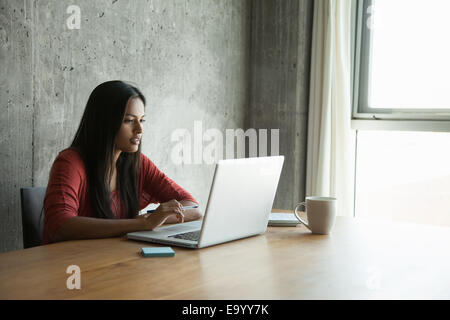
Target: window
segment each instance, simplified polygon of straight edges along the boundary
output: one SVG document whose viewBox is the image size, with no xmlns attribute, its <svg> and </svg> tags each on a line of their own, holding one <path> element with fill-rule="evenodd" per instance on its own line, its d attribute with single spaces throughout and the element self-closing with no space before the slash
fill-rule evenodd
<svg viewBox="0 0 450 320">
<path fill-rule="evenodd" d="M 391 129 L 433 131 L 450 131 L 450 44 L 448 40 L 450 1 L 446 0 L 357 0 L 355 30 L 354 101 L 353 120 L 391 120 Z M 410 120 L 402 123 L 393 120 Z M 427 125 L 417 120 L 428 121 Z M 356 125 L 356 129 L 362 128 Z"/>
<path fill-rule="evenodd" d="M 354 41 L 352 50 L 354 54 L 353 75 L 353 102 L 352 127 L 357 130 L 357 139 L 355 181 L 355 216 L 405 221 L 416 223 L 450 226 L 450 136 L 450 41 L 448 41 L 450 0 L 356 0 L 354 15 Z"/>
</svg>

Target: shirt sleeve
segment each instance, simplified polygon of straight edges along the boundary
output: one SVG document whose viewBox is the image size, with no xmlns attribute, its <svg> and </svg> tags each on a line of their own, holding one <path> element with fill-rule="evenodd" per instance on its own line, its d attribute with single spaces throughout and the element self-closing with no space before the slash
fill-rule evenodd
<svg viewBox="0 0 450 320">
<path fill-rule="evenodd" d="M 141 160 L 143 184 L 143 189 L 146 194 L 150 195 L 150 199 L 149 203 L 160 203 L 169 201 L 173 199 L 179 200 L 186 200 L 194 202 L 198 204 L 197 200 L 188 192 L 172 180 L 165 174 L 157 168 L 155 164 L 147 157 L 141 154 Z"/>
<path fill-rule="evenodd" d="M 45 214 L 44 223 L 44 242 L 51 242 L 56 231 L 64 222 L 73 217 L 78 215 L 79 203 L 78 191 L 82 180 L 79 171 L 74 163 L 63 157 L 57 157 L 51 168 L 49 180 L 44 201 L 44 210 Z"/>
</svg>

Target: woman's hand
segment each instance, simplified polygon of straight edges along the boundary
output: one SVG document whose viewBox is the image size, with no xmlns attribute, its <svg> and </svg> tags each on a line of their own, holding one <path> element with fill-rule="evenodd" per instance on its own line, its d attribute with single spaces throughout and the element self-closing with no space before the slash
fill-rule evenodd
<svg viewBox="0 0 450 320">
<path fill-rule="evenodd" d="M 151 231 L 165 223 L 165 222 L 169 217 L 174 215 L 179 223 L 184 223 L 184 216 L 181 203 L 176 200 L 171 200 L 160 204 L 158 208 L 153 213 L 149 213 L 138 216 L 137 219 L 141 220 L 143 224 L 143 229 Z"/>
</svg>

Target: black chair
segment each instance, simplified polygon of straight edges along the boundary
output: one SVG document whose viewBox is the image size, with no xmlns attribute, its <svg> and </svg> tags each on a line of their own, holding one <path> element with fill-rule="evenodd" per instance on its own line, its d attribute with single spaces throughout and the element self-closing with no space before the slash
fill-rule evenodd
<svg viewBox="0 0 450 320">
<path fill-rule="evenodd" d="M 22 216 L 23 238 L 24 249 L 42 245 L 43 225 L 44 220 L 43 205 L 46 191 L 46 187 L 29 187 L 29 188 L 20 188 L 21 200 Z"/>
</svg>

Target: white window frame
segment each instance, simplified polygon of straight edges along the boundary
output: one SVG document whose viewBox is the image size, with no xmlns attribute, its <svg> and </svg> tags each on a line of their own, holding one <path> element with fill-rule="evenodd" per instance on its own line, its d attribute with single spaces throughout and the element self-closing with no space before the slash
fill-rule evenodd
<svg viewBox="0 0 450 320">
<path fill-rule="evenodd" d="M 390 130 L 413 131 L 427 131 L 450 132 L 450 112 L 443 111 L 442 109 L 429 110 L 411 109 L 378 109 L 379 113 L 374 113 L 361 101 L 364 94 L 363 86 L 367 87 L 368 62 L 369 58 L 366 54 L 370 41 L 370 30 L 366 27 L 367 9 L 371 4 L 373 0 L 353 0 L 352 35 L 352 54 L 353 58 L 352 69 L 352 129 L 361 130 Z"/>
</svg>

